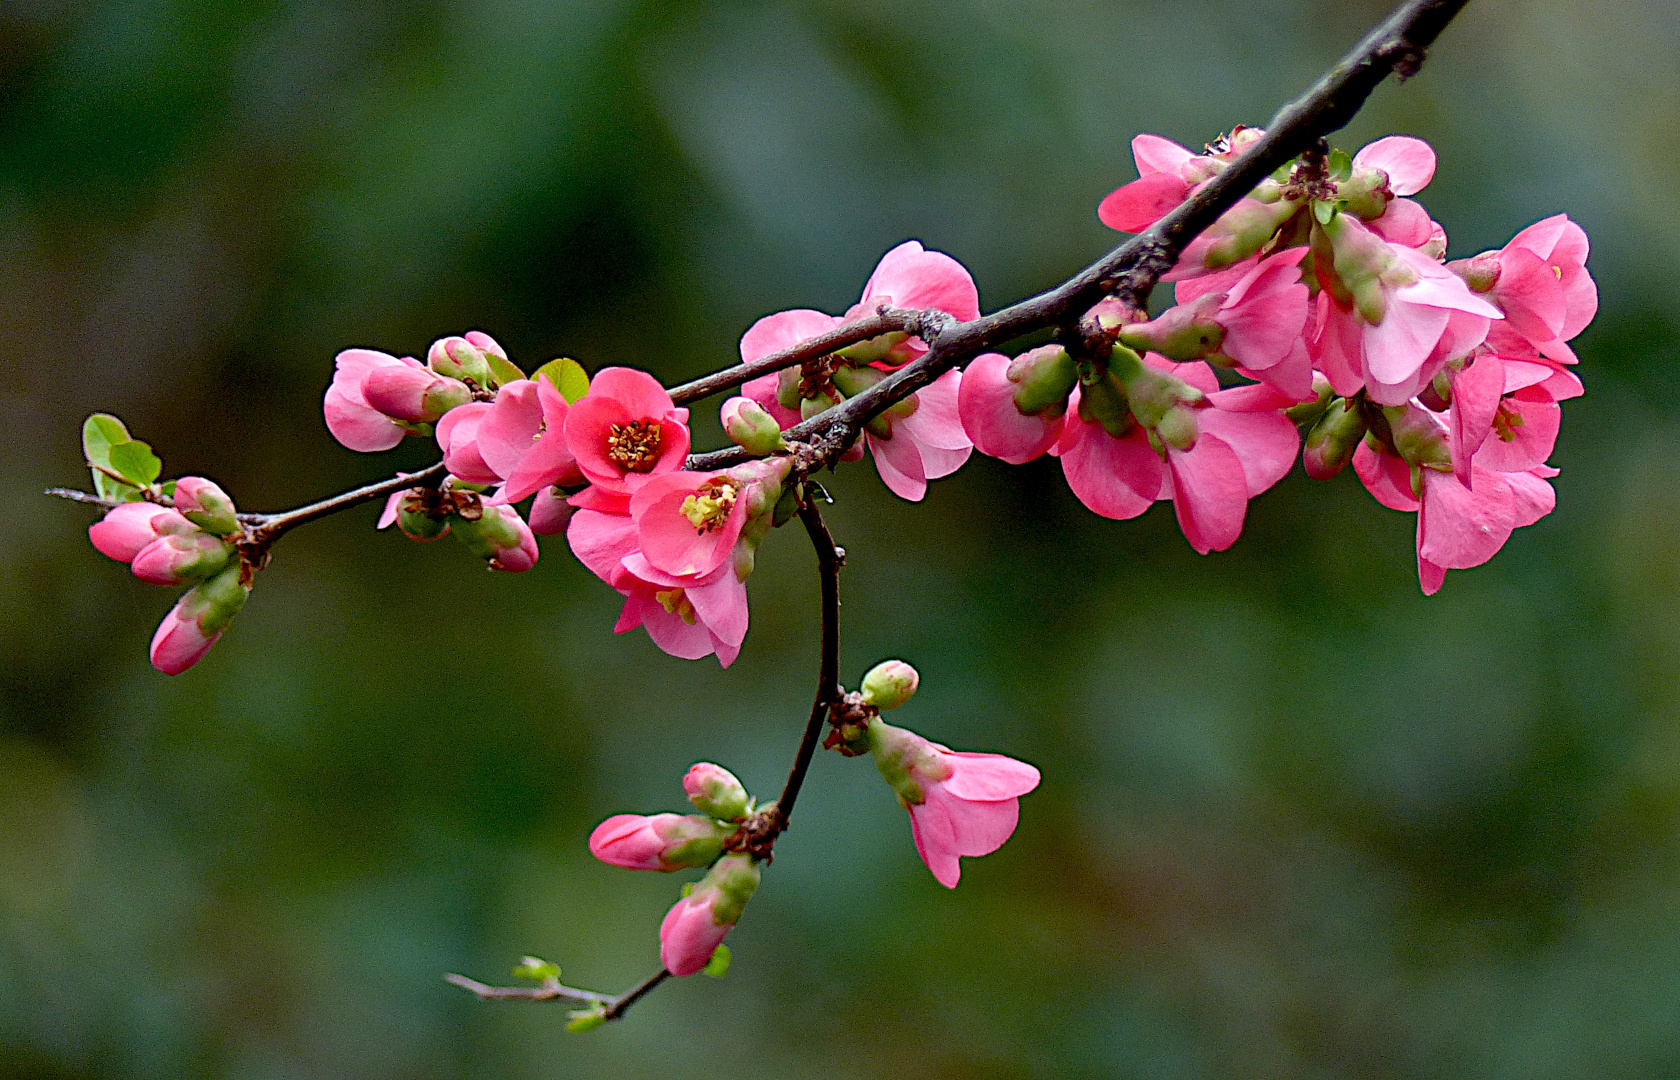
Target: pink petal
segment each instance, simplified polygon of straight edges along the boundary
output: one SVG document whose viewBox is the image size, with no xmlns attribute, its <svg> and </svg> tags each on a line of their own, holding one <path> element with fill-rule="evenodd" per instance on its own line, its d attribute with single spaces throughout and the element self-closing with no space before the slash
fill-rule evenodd
<svg viewBox="0 0 1680 1080">
<path fill-rule="evenodd" d="M 1505 399 L 1505 407 L 1519 415 L 1524 423 L 1512 429 L 1514 438 L 1508 442 L 1496 436 L 1486 439 L 1475 456 L 1475 464 L 1500 473 L 1523 473 L 1545 462 L 1554 449 L 1561 422 L 1561 410 L 1541 389 L 1527 389 Z"/>
<path fill-rule="evenodd" d="M 1190 187 L 1174 172 L 1157 172 L 1128 183 L 1113 191 L 1100 202 L 1097 213 L 1100 221 L 1109 228 L 1128 233 L 1141 233 L 1184 201 Z"/>
<path fill-rule="evenodd" d="M 1388 175 L 1390 188 L 1396 196 L 1409 196 L 1422 190 L 1432 179 L 1436 166 L 1436 156 L 1429 144 L 1417 138 L 1395 135 L 1377 140 L 1361 148 L 1354 156 L 1353 162 L 1356 167 L 1380 169 Z"/>
<path fill-rule="evenodd" d="M 1444 308 L 1402 302 L 1397 295 L 1391 298 L 1384 321 L 1377 326 L 1366 325 L 1362 336 L 1366 374 L 1372 383 L 1394 385 L 1409 379 L 1417 373 L 1445 330 L 1449 319 L 1448 311 Z M 1402 401 L 1381 401 L 1385 404 L 1402 404 Z"/>
<path fill-rule="evenodd" d="M 1445 569 L 1430 562 L 1420 554 L 1417 558 L 1420 584 L 1422 592 L 1427 596 L 1435 595 L 1443 585 L 1446 573 Z"/>
<path fill-rule="evenodd" d="M 971 321 L 979 317 L 978 294 L 973 279 L 960 263 L 945 253 L 925 250 L 919 242 L 910 239 L 885 254 L 866 284 L 861 300 L 863 304 L 872 306 L 883 301 L 905 308 L 942 310 L 963 321 Z"/>
<path fill-rule="evenodd" d="M 1141 428 L 1134 428 L 1124 439 L 1114 439 L 1099 425 L 1088 423 L 1078 417 L 1075 402 L 1070 404 L 1060 450 L 1061 463 L 1068 486 L 1087 508 L 1104 517 L 1121 520 L 1139 516 L 1153 504 L 1163 482 L 1163 463 L 1150 446 Z"/>
<path fill-rule="evenodd" d="M 904 427 L 920 445 L 954 451 L 968 451 L 973 445 L 962 424 L 959 408 L 960 389 L 963 372 L 951 369 L 913 395 L 917 403 L 916 411 L 908 418 L 894 423 L 894 432 Z"/>
<path fill-rule="evenodd" d="M 778 392 L 779 384 L 779 373 L 771 373 L 749 381 L 741 387 L 742 395 L 756 402 L 767 411 L 776 421 L 780 429 L 784 430 L 800 422 L 802 418 L 799 410 L 787 408 L 780 403 Z"/>
<path fill-rule="evenodd" d="M 1167 461 L 1172 482 L 1174 509 L 1184 535 L 1198 553 L 1228 549 L 1240 534 L 1246 511 L 1248 490 L 1242 462 L 1231 448 L 1219 438 L 1204 431 L 1190 452 L 1169 448 Z"/>
<path fill-rule="evenodd" d="M 1391 201 L 1379 217 L 1366 223 L 1371 230 L 1388 242 L 1410 248 L 1419 248 L 1430 240 L 1434 232 L 1434 223 L 1422 205 L 1410 199 L 1398 198 Z"/>
<path fill-rule="evenodd" d="M 542 427 L 542 410 L 536 383 L 530 380 L 516 380 L 501 387 L 493 404 L 479 425 L 475 436 L 481 456 L 498 477 L 507 478 L 524 455 L 530 451 Z"/>
<path fill-rule="evenodd" d="M 1185 304 L 1204 294 L 1215 292 L 1229 292 L 1259 265 L 1261 257 L 1256 253 L 1226 268 L 1176 282 L 1174 286 L 1174 299 L 1177 304 Z"/>
<path fill-rule="evenodd" d="M 1388 508 L 1404 512 L 1416 512 L 1421 504 L 1412 491 L 1410 467 L 1399 457 L 1374 451 L 1362 440 L 1352 456 L 1355 470 L 1367 489 L 1379 503 Z"/>
<path fill-rule="evenodd" d="M 1551 484 L 1536 472 L 1506 473 L 1505 479 L 1511 488 L 1513 499 L 1513 527 L 1524 527 L 1531 525 L 1554 510 L 1556 502 L 1556 494 Z"/>
<path fill-rule="evenodd" d="M 1037 787 L 1041 779 L 1040 771 L 1028 763 L 999 754 L 964 752 L 949 752 L 942 756 L 953 768 L 952 775 L 940 783 L 953 795 L 963 800 L 992 801 L 1015 798 L 1030 792 Z"/>
<path fill-rule="evenodd" d="M 1558 338 L 1567 310 L 1567 301 L 1561 280 L 1540 257 L 1523 248 L 1508 249 L 1499 255 L 1500 272 L 1494 293 L 1510 326 L 1532 342 L 1542 343 Z"/>
<path fill-rule="evenodd" d="M 1465 569 L 1485 563 L 1502 547 L 1514 527 L 1515 509 L 1510 486 L 1503 475 L 1478 466 L 1474 467 L 1473 488 L 1467 488 L 1451 475 L 1424 468 L 1424 495 L 1420 512 L 1420 557 L 1447 569 Z"/>
<path fill-rule="evenodd" d="M 1308 348 L 1311 359 L 1330 382 L 1335 392 L 1341 396 L 1351 396 L 1364 387 L 1362 322 L 1356 314 L 1337 306 L 1327 290 L 1321 290 L 1318 300 L 1319 325 L 1315 334 L 1309 326 Z"/>
<path fill-rule="evenodd" d="M 325 422 L 334 438 L 347 448 L 361 452 L 376 452 L 390 449 L 402 441 L 406 432 L 388 417 L 357 401 L 351 399 L 336 382 L 326 392 L 323 408 Z"/>
<path fill-rule="evenodd" d="M 1141 132 L 1131 140 L 1132 155 L 1140 177 L 1161 172 L 1178 173 L 1182 166 L 1197 155 L 1186 147 L 1162 136 Z"/>
<path fill-rule="evenodd" d="M 1247 497 L 1251 498 L 1263 493 L 1289 473 L 1300 449 L 1300 435 L 1294 423 L 1280 411 L 1257 411 L 1247 412 L 1227 411 L 1217 407 L 1196 412 L 1201 433 L 1216 437 L 1232 449 L 1238 458 L 1244 478 Z"/>
<path fill-rule="evenodd" d="M 777 313 L 761 318 L 743 335 L 739 345 L 742 361 L 748 362 L 788 349 L 840 326 L 843 320 L 819 311 L 807 309 L 795 309 Z M 773 374 L 765 377 L 773 380 L 777 377 Z"/>
<path fill-rule="evenodd" d="M 1455 474 L 1462 483 L 1471 484 L 1471 459 L 1491 431 L 1494 416 L 1504 389 L 1505 376 L 1503 360 L 1493 355 L 1484 353 L 1476 357 L 1471 365 L 1451 376 L 1452 406 L 1448 414 L 1450 447 Z"/>
<path fill-rule="evenodd" d="M 909 807 L 914 842 L 919 855 L 937 880 L 947 888 L 955 888 L 961 879 L 958 847 L 955 829 L 947 808 L 941 800 L 929 798 L 922 803 Z"/>
<path fill-rule="evenodd" d="M 686 594 L 699 619 L 717 639 L 728 645 L 738 647 L 743 641 L 749 625 L 749 607 L 745 584 L 730 570 L 726 570 L 709 583 L 687 587 Z"/>
<path fill-rule="evenodd" d="M 964 433 L 981 452 L 1013 464 L 1022 464 L 1042 456 L 1059 437 L 1064 422 L 1062 416 L 1022 415 L 1016 407 L 1013 398 L 1016 386 L 1006 378 L 1011 359 L 997 352 L 979 355 L 969 363 L 960 386 L 958 405 Z"/>
<path fill-rule="evenodd" d="M 1302 333 L 1308 317 L 1308 288 L 1302 281 L 1298 264 L 1306 249 L 1294 248 L 1293 253 L 1273 257 L 1260 264 L 1233 287 L 1216 317 L 1227 333 L 1219 351 L 1243 366 L 1257 370 L 1270 367 L 1285 359 Z"/>
<path fill-rule="evenodd" d="M 604 582 L 615 586 L 622 573 L 622 559 L 638 550 L 635 522 L 628 514 L 611 514 L 589 509 L 576 509 L 567 527 L 567 543 L 575 557 L 588 569 Z"/>
<path fill-rule="evenodd" d="M 875 460 L 878 473 L 889 490 L 909 501 L 920 501 L 926 495 L 926 479 L 921 452 L 912 438 L 902 434 L 889 439 L 882 439 L 872 433 L 867 433 L 864 438 Z"/>
</svg>

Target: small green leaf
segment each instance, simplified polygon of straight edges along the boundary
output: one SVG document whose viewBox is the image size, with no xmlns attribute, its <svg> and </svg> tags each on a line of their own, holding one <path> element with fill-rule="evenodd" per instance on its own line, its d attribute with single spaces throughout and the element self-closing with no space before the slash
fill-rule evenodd
<svg viewBox="0 0 1680 1080">
<path fill-rule="evenodd" d="M 549 979 L 559 979 L 562 970 L 558 965 L 534 956 L 524 956 L 512 970 L 513 976 L 540 982 Z"/>
<path fill-rule="evenodd" d="M 524 373 L 513 363 L 494 354 L 486 352 L 485 357 L 491 372 L 498 385 L 502 385 L 525 378 Z"/>
<path fill-rule="evenodd" d="M 566 1027 L 569 1032 L 581 1033 L 593 1030 L 603 1025 L 606 1021 L 605 1006 L 598 1005 L 590 1009 L 570 1011 L 568 1015 L 569 1019 Z"/>
<path fill-rule="evenodd" d="M 589 377 L 581 365 L 570 358 L 562 357 L 549 361 L 536 371 L 535 376 L 546 376 L 569 404 L 573 404 L 587 394 L 589 386 Z"/>
<path fill-rule="evenodd" d="M 696 883 L 694 882 L 689 882 L 684 884 L 681 890 L 681 896 L 685 898 L 689 897 L 692 893 Z"/>
<path fill-rule="evenodd" d="M 1336 207 L 1328 201 L 1313 201 L 1313 215 L 1320 225 L 1328 225 L 1336 212 Z"/>
<path fill-rule="evenodd" d="M 162 462 L 145 442 L 134 440 L 114 444 L 109 449 L 110 468 L 128 481 L 139 487 L 148 486 L 157 480 L 162 470 Z"/>
<path fill-rule="evenodd" d="M 720 943 L 703 969 L 704 974 L 711 977 L 722 979 L 727 973 L 731 964 L 731 953 L 727 945 Z"/>
<path fill-rule="evenodd" d="M 1328 168 L 1332 177 L 1339 180 L 1344 180 L 1351 176 L 1352 164 L 1352 157 L 1342 150 L 1336 149 L 1331 152 L 1328 157 Z"/>
<path fill-rule="evenodd" d="M 84 423 L 82 437 L 85 457 L 90 466 L 95 465 L 111 467 L 109 452 L 111 446 L 130 441 L 131 437 L 125 425 L 116 417 L 109 414 L 97 413 L 89 416 Z"/>
</svg>

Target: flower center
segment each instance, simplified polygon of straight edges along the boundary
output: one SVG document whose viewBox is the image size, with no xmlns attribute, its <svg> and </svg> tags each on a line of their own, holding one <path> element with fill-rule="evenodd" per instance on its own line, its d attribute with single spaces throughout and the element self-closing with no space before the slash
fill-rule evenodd
<svg viewBox="0 0 1680 1080">
<path fill-rule="evenodd" d="M 697 618 L 695 609 L 682 588 L 656 591 L 655 597 L 668 613 L 678 616 L 688 625 L 695 625 Z"/>
<path fill-rule="evenodd" d="M 1514 441 L 1517 436 L 1516 428 L 1523 426 L 1524 422 L 1523 415 L 1502 399 L 1493 421 L 1494 431 L 1502 441 L 1508 443 Z"/>
<path fill-rule="evenodd" d="M 645 420 L 636 420 L 623 425 L 611 424 L 607 440 L 607 457 L 616 464 L 630 472 L 650 472 L 654 467 L 662 439 L 662 433 L 657 423 Z"/>
<path fill-rule="evenodd" d="M 701 535 L 722 528 L 729 515 L 738 495 L 737 487 L 725 481 L 717 481 L 686 497 L 681 505 L 680 511 Z"/>
</svg>

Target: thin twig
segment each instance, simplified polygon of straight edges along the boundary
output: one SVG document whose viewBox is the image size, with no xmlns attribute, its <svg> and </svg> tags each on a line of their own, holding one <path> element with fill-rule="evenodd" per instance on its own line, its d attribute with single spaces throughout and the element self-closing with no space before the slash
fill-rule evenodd
<svg viewBox="0 0 1680 1080">
<path fill-rule="evenodd" d="M 266 544 L 271 543 L 292 528 L 409 487 L 428 484 L 442 478 L 446 473 L 445 464 L 441 461 L 414 473 L 399 473 L 393 477 L 295 509 L 273 514 L 242 515 L 241 519 L 254 541 Z"/>
<path fill-rule="evenodd" d="M 509 987 L 489 985 L 456 973 L 450 973 L 445 976 L 447 982 L 467 990 L 486 1000 L 523 1000 L 537 1002 L 560 1000 L 583 1005 L 612 1005 L 621 999 L 591 991 L 566 986 L 551 978 L 535 986 L 517 986 Z"/>
<path fill-rule="evenodd" d="M 61 488 L 45 489 L 44 494 L 57 497 L 75 502 L 98 506 L 107 509 L 111 509 L 121 504 L 116 500 L 108 499 L 94 494 L 73 489 Z"/>
<path fill-rule="evenodd" d="M 840 697 L 838 667 L 839 635 L 839 607 L 838 586 L 839 572 L 845 561 L 845 550 L 836 544 L 821 514 L 815 497 L 808 493 L 799 514 L 816 552 L 821 582 L 821 647 L 818 684 L 809 718 L 793 764 L 776 806 L 776 834 L 787 829 L 792 810 L 821 737 L 830 709 Z"/>
<path fill-rule="evenodd" d="M 674 402 L 682 404 L 733 388 L 760 376 L 812 360 L 847 346 L 895 331 L 916 333 L 924 327 L 936 334 L 938 327 L 927 327 L 927 311 L 882 307 L 876 314 L 843 324 L 791 347 L 672 388 L 670 394 Z"/>
<path fill-rule="evenodd" d="M 671 976 L 668 970 L 661 968 L 660 970 L 629 991 L 617 998 L 607 1009 L 604 1015 L 605 1020 L 618 1020 L 628 1008 Z"/>
<path fill-rule="evenodd" d="M 1079 315 L 1107 295 L 1117 294 L 1137 305 L 1192 240 L 1273 171 L 1349 121 L 1380 82 L 1393 71 L 1409 78 L 1423 61 L 1424 51 L 1469 0 L 1408 0 L 1337 63 L 1308 92 L 1279 110 L 1265 133 L 1232 164 L 1169 214 L 1056 288 L 979 319 L 953 324 L 928 340 L 928 353 L 854 397 L 785 431 L 787 441 L 811 444 L 822 461 L 831 463 L 851 445 L 866 422 L 972 356 L 1033 331 L 1049 327 L 1072 328 Z M 699 470 L 724 468 L 747 459 L 739 447 L 692 456 L 687 467 Z"/>
</svg>

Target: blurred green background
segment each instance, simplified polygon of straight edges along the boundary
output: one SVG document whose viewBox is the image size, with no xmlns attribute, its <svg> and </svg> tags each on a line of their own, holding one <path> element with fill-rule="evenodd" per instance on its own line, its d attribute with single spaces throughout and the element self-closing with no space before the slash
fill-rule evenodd
<svg viewBox="0 0 1680 1080">
<path fill-rule="evenodd" d="M 979 458 L 916 506 L 894 500 L 865 465 L 836 477 L 831 523 L 852 554 L 843 582 L 845 680 L 887 655 L 912 659 L 925 682 L 902 722 L 955 747 L 1007 751 L 1044 768 L 1015 838 L 947 893 L 916 860 L 905 817 L 867 762 L 819 757 L 793 828 L 732 942 L 733 973 L 664 987 L 618 1026 L 569 1037 L 556 1007 L 482 1004 L 442 983 L 445 970 L 498 979 L 526 951 L 559 961 L 569 981 L 616 991 L 657 967 L 656 925 L 680 882 L 595 864 L 583 839 L 607 813 L 682 809 L 679 776 L 694 759 L 722 761 L 766 797 L 779 785 L 810 698 L 815 655 L 813 558 L 800 535 L 772 536 L 751 582 L 754 627 L 733 670 L 664 657 L 641 634 L 611 635 L 618 600 L 552 540 L 529 575 L 489 575 L 462 548 L 375 534 L 369 507 L 289 536 L 229 636 L 192 672 L 167 680 L 146 665 L 151 629 L 173 600 L 90 550 L 87 509 L 41 498 L 43 486 L 84 483 L 76 426 L 90 410 L 115 410 L 180 473 L 215 477 L 248 509 L 280 509 L 433 457 L 428 444 L 363 457 L 332 443 L 319 414 L 335 351 L 354 344 L 418 354 L 438 335 L 483 327 L 529 366 L 559 353 L 679 379 L 725 364 L 752 319 L 787 306 L 845 309 L 882 251 L 910 236 L 966 262 L 989 310 L 1052 285 L 1115 242 L 1093 207 L 1132 172 L 1126 143 L 1140 129 L 1199 145 L 1235 123 L 1262 123 L 1387 10 L 1376 1 L 655 3 L 486 0 L 417 3 L 7 0 L 0 16 L 0 832 L 0 1075 L 23 1078 L 658 1077 L 726 1069 L 734 1077 L 1613 1078 L 1680 1075 L 1680 464 L 1675 300 L 1680 291 L 1680 9 L 1667 0 L 1475 0 L 1411 84 L 1383 87 L 1338 145 L 1403 130 L 1433 141 L 1443 165 L 1423 198 L 1465 256 L 1561 209 L 1587 226 L 1604 306 L 1579 346 L 1588 395 L 1565 410 L 1558 511 L 1425 601 L 1414 578 L 1411 518 L 1377 507 L 1350 473 L 1323 485 L 1296 474 L 1251 506 L 1246 534 L 1229 554 L 1195 557 L 1163 505 L 1131 524 L 1100 521 L 1074 502 L 1049 461 L 1014 470 Z"/>
</svg>

